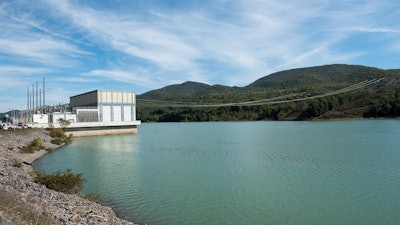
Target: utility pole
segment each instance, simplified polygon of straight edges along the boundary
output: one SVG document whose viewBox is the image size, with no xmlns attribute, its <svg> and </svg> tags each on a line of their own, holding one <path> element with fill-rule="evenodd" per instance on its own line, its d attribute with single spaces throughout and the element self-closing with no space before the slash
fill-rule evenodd
<svg viewBox="0 0 400 225">
<path fill-rule="evenodd" d="M 42 114 L 42 96 L 41 98 L 42 94 L 42 90 L 40 88 L 39 91 L 39 97 L 40 101 L 39 108 L 40 114 Z"/>
<path fill-rule="evenodd" d="M 29 85 L 27 88 L 27 109 L 25 113 L 25 123 L 29 122 L 27 121 L 29 117 L 29 109 L 30 109 L 29 105 L 30 101 L 29 94 Z"/>
<path fill-rule="evenodd" d="M 35 114 L 35 105 L 34 96 L 35 90 L 34 92 L 35 88 L 34 90 L 34 85 L 32 82 L 32 92 L 31 96 L 32 100 L 31 98 L 32 102 L 32 106 L 31 104 L 32 108 L 31 106 L 32 110 L 32 115 Z"/>
<path fill-rule="evenodd" d="M 43 77 L 43 100 L 44 114 L 46 114 L 46 110 L 45 99 L 45 77 Z"/>
<path fill-rule="evenodd" d="M 36 112 L 35 112 L 36 114 L 39 109 L 38 102 L 38 81 L 36 81 Z"/>
</svg>

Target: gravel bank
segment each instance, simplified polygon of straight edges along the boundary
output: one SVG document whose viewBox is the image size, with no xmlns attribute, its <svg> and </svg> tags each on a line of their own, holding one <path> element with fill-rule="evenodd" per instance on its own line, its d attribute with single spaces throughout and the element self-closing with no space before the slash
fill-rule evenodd
<svg viewBox="0 0 400 225">
<path fill-rule="evenodd" d="M 31 142 L 38 137 L 42 140 L 46 148 L 50 148 L 54 149 L 59 146 L 51 144 L 51 138 L 46 130 L 30 130 L 29 132 L 25 131 L 0 131 L 0 224 L 112 224 L 119 225 L 132 224 L 134 223 L 118 218 L 111 208 L 83 199 L 75 195 L 71 195 L 58 192 L 46 188 L 45 186 L 34 183 L 30 174 L 33 170 L 32 165 L 33 161 L 48 153 L 44 150 L 38 151 L 32 154 L 19 153 L 19 149 Z"/>
</svg>

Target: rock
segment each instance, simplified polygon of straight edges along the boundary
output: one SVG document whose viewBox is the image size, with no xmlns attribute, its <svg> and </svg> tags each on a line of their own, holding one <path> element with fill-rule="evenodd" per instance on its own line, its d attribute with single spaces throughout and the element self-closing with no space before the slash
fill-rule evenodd
<svg viewBox="0 0 400 225">
<path fill-rule="evenodd" d="M 101 222 L 108 222 L 108 220 L 102 216 L 93 214 L 89 216 L 89 217 Z"/>
<path fill-rule="evenodd" d="M 73 215 L 70 219 L 71 222 L 73 222 L 77 223 L 79 220 L 79 215 L 77 214 L 75 215 Z"/>
<path fill-rule="evenodd" d="M 29 143 L 34 139 L 38 137 L 42 140 L 45 147 L 54 149 L 60 146 L 52 144 L 47 131 L 43 130 L 37 130 L 22 134 L 18 132 L 0 132 L 0 202 L 9 204 L 0 208 L 0 224 L 35 224 L 37 221 L 23 221 L 23 215 L 13 209 L 16 207 L 20 208 L 35 215 L 40 215 L 50 221 L 51 224 L 112 224 L 119 225 L 132 224 L 134 223 L 118 218 L 111 208 L 81 198 L 77 195 L 71 195 L 58 192 L 46 188 L 45 186 L 34 183 L 30 174 L 33 170 L 32 165 L 33 161 L 47 153 L 43 150 L 28 154 L 19 153 L 18 149 Z M 13 166 L 15 161 L 24 162 L 21 168 Z M 7 146 L 13 146 L 14 150 L 10 151 Z"/>
</svg>

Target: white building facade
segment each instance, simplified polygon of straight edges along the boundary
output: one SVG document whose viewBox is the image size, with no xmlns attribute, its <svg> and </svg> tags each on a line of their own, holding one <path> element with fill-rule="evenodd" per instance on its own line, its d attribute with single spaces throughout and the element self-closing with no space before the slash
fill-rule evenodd
<svg viewBox="0 0 400 225">
<path fill-rule="evenodd" d="M 70 106 L 72 110 L 77 116 L 77 122 L 121 122 L 136 121 L 136 96 L 133 92 L 111 91 L 104 91 L 97 90 L 70 97 Z"/>
</svg>

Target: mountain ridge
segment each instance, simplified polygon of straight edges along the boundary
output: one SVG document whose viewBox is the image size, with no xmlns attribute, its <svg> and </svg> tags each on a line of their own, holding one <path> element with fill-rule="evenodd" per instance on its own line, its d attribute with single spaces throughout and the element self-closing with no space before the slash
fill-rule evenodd
<svg viewBox="0 0 400 225">
<path fill-rule="evenodd" d="M 169 85 L 159 89 L 149 91 L 138 96 L 138 98 L 149 99 L 161 99 L 165 100 L 177 97 L 189 97 L 202 94 L 208 91 L 234 91 L 255 88 L 270 88 L 280 90 L 290 87 L 302 85 L 303 87 L 310 86 L 310 83 L 320 82 L 331 83 L 332 85 L 340 83 L 341 84 L 351 84 L 351 82 L 344 80 L 350 76 L 353 76 L 352 81 L 361 81 L 364 79 L 370 79 L 378 74 L 391 73 L 396 73 L 400 74 L 400 69 L 390 69 L 386 70 L 373 67 L 358 65 L 336 64 L 329 64 L 331 65 L 326 65 L 300 68 L 285 70 L 266 75 L 243 87 L 233 87 L 217 84 L 212 85 L 193 81 L 187 81 L 181 84 L 177 84 Z M 375 74 L 363 75 L 362 71 L 375 71 Z"/>
<path fill-rule="evenodd" d="M 265 120 L 298 120 L 321 119 L 357 118 L 368 117 L 400 117 L 400 69 L 383 69 L 358 65 L 332 64 L 327 65 L 286 70 L 270 74 L 260 78 L 244 87 L 231 87 L 220 85 L 212 85 L 195 82 L 186 82 L 182 84 L 172 85 L 138 95 L 138 117 L 143 121 L 198 121 Z M 268 99 L 279 99 L 279 101 L 273 101 Z"/>
</svg>

